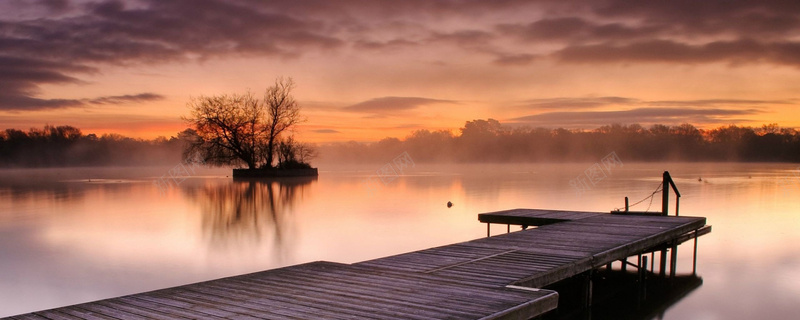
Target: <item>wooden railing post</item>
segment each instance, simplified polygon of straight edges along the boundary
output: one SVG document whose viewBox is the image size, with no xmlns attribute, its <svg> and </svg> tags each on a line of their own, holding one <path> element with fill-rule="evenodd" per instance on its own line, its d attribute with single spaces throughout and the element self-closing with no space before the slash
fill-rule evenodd
<svg viewBox="0 0 800 320">
<path fill-rule="evenodd" d="M 670 180 L 671 180 L 668 171 L 664 171 L 663 175 L 662 196 L 662 215 L 667 216 L 668 214 L 668 208 Z"/>
<path fill-rule="evenodd" d="M 625 213 L 628 213 L 629 211 L 629 199 L 626 195 L 625 200 Z"/>
<path fill-rule="evenodd" d="M 677 188 L 668 171 L 664 171 L 663 175 L 662 188 L 662 215 L 667 216 L 668 214 L 669 188 L 671 187 L 676 196 L 676 207 L 675 216 L 679 216 L 679 199 L 681 195 Z"/>
</svg>

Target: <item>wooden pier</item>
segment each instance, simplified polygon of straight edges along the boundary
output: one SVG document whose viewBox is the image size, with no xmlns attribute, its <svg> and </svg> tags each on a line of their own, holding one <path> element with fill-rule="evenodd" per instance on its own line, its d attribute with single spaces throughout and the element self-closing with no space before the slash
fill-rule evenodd
<svg viewBox="0 0 800 320">
<path fill-rule="evenodd" d="M 316 262 L 127 296 L 15 316 L 8 319 L 261 319 L 531 319 L 558 308 L 557 291 L 538 289 L 572 277 L 586 275 L 586 303 L 590 305 L 592 288 L 591 273 L 598 268 L 607 268 L 619 260 L 623 268 L 634 265 L 641 273 L 654 272 L 652 263 L 648 271 L 647 255 L 658 251 L 675 250 L 680 242 L 694 239 L 696 252 L 696 238 L 711 231 L 704 218 L 694 217 L 621 215 L 604 213 L 526 209 L 517 209 L 479 215 L 479 221 L 486 222 L 490 232 L 490 224 L 517 225 L 534 228 L 352 264 Z M 676 257 L 673 253 L 669 273 L 674 276 Z M 662 253 L 661 274 L 665 273 L 666 255 Z M 629 257 L 638 257 L 636 264 L 627 262 Z"/>
</svg>

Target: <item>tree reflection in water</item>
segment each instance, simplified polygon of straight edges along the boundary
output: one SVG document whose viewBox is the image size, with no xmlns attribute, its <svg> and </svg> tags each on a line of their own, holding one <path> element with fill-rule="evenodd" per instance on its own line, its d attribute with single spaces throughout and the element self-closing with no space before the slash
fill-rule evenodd
<svg viewBox="0 0 800 320">
<path fill-rule="evenodd" d="M 304 189 L 315 181 L 316 177 L 264 179 L 255 180 L 251 179 L 241 180 L 237 179 L 228 183 L 203 185 L 193 190 L 187 190 L 190 197 L 200 205 L 202 214 L 202 227 L 204 236 L 213 249 L 227 250 L 237 247 L 261 244 L 265 241 L 271 242 L 276 249 L 282 249 L 286 240 L 287 218 L 296 202 L 304 194 Z"/>
</svg>

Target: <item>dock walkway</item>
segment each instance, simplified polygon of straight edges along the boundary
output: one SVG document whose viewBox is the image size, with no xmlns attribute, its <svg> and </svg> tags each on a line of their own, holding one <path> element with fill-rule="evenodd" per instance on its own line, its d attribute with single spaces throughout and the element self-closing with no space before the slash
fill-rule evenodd
<svg viewBox="0 0 800 320">
<path fill-rule="evenodd" d="M 8 319 L 262 319 L 529 319 L 558 308 L 558 293 L 550 290 L 536 289 L 629 257 L 676 245 L 678 241 L 693 238 L 703 234 L 698 230 L 708 230 L 705 218 L 687 217 L 626 216 L 600 213 L 523 209 L 517 209 L 479 215 L 482 222 L 539 226 L 531 229 L 356 263 L 351 265 L 328 262 L 316 262 L 71 306 L 15 316 Z"/>
</svg>

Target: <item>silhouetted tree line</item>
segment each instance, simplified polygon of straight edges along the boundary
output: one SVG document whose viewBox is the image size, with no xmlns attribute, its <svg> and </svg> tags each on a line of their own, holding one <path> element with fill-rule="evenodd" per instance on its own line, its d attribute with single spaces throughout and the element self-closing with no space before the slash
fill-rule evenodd
<svg viewBox="0 0 800 320">
<path fill-rule="evenodd" d="M 80 129 L 70 126 L 52 126 L 48 125 L 41 129 L 35 128 L 25 131 L 14 129 L 6 129 L 0 133 L 0 167 L 57 167 L 80 166 L 115 166 L 171 164 L 181 163 L 181 153 L 184 143 L 180 138 L 172 137 L 168 139 L 163 137 L 152 140 L 133 139 L 117 134 L 105 134 L 99 137 L 94 134 L 84 135 Z"/>
<path fill-rule="evenodd" d="M 385 162 L 405 151 L 417 162 L 521 162 L 544 161 L 596 161 L 614 150 L 624 161 L 780 161 L 792 162 L 800 161 L 800 132 L 793 129 L 780 128 L 777 124 L 764 125 L 759 128 L 731 125 L 707 130 L 699 129 L 690 124 L 671 126 L 657 124 L 647 128 L 637 124 L 624 125 L 614 124 L 591 130 L 579 130 L 536 128 L 520 126 L 505 126 L 493 119 L 468 121 L 458 135 L 446 130 L 432 131 L 419 129 L 403 139 L 386 138 L 374 143 L 347 142 L 323 145 L 320 149 L 321 161 L 370 162 Z"/>
<path fill-rule="evenodd" d="M 386 138 L 374 143 L 347 142 L 322 145 L 317 149 L 322 162 L 388 162 L 404 152 L 408 153 L 415 162 L 524 162 L 547 161 L 597 161 L 613 150 L 625 161 L 769 161 L 800 162 L 800 132 L 794 129 L 781 128 L 775 123 L 756 128 L 732 125 L 705 130 L 686 124 L 676 126 L 654 125 L 647 128 L 637 124 L 625 125 L 613 124 L 590 130 L 547 129 L 504 125 L 493 119 L 468 121 L 458 134 L 445 130 L 417 130 L 403 139 Z M 8 129 L 0 132 L 0 167 L 120 166 L 137 165 L 173 165 L 182 161 L 182 151 L 196 133 L 191 129 L 184 130 L 175 137 L 146 140 L 129 138 L 117 134 L 85 135 L 77 128 L 70 126 L 46 126 L 27 130 Z"/>
</svg>

